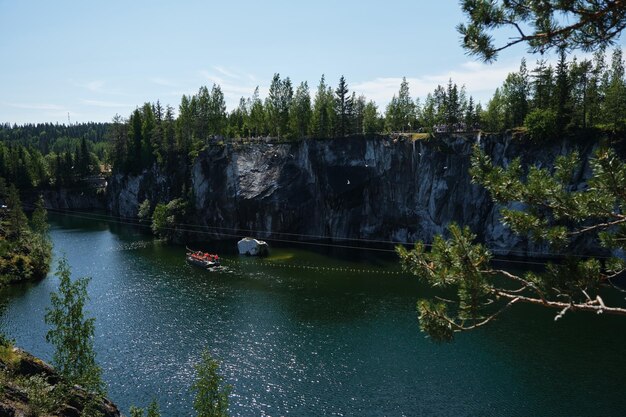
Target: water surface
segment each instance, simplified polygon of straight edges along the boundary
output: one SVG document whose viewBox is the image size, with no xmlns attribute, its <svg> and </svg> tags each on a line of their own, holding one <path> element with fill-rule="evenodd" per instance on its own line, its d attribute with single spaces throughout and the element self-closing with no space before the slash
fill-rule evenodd
<svg viewBox="0 0 626 417">
<path fill-rule="evenodd" d="M 395 258 L 381 258 L 377 252 L 330 252 L 312 247 L 274 248 L 268 261 L 236 256 L 232 242 L 218 247 L 225 265 L 222 271 L 210 273 L 185 265 L 183 247 L 166 246 L 125 225 L 65 216 L 53 216 L 51 233 L 56 257 L 65 252 L 75 276 L 91 275 L 89 312 L 96 318 L 96 351 L 112 398 L 127 415 L 130 404 L 145 405 L 156 397 L 164 416 L 193 416 L 191 386 L 200 352 L 207 347 L 221 362 L 221 371 L 233 388 L 229 409 L 234 416 L 292 415 L 299 416 L 531 416 L 624 416 L 626 404 L 623 388 L 626 377 L 626 318 L 569 314 L 555 325 L 553 312 L 530 306 L 515 307 L 498 322 L 482 330 L 461 335 L 453 344 L 439 345 L 428 341 L 419 331 L 415 309 L 416 299 L 429 293 L 411 277 L 399 273 Z M 49 361 L 53 350 L 45 341 L 44 311 L 58 282 L 54 275 L 37 284 L 12 288 L 2 293 L 0 327 L 24 348 Z"/>
</svg>

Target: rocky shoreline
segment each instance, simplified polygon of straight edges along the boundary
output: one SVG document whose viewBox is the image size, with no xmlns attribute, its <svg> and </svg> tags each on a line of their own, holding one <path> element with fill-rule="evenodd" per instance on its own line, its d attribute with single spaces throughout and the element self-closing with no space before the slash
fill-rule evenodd
<svg viewBox="0 0 626 417">
<path fill-rule="evenodd" d="M 50 365 L 26 352 L 17 348 L 9 347 L 0 347 L 0 417 L 28 417 L 34 415 L 43 415 L 51 417 L 79 417 L 88 404 L 103 417 L 123 417 L 115 404 L 108 400 L 94 395 L 77 386 L 67 387 L 60 376 Z"/>
</svg>

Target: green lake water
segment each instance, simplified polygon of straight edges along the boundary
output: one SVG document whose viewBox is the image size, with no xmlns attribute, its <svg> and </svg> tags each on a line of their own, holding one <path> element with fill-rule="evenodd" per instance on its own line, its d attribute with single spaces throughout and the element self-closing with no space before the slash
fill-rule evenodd
<svg viewBox="0 0 626 417">
<path fill-rule="evenodd" d="M 373 251 L 335 250 L 313 246 L 273 247 L 271 258 L 262 260 L 237 256 L 233 241 L 204 249 L 219 251 L 225 266 L 218 272 L 206 272 L 184 264 L 184 247 L 163 245 L 127 225 L 56 215 L 51 218 L 55 258 L 65 252 L 75 276 L 91 275 L 89 313 L 96 318 L 95 346 L 110 396 L 127 415 L 130 404 L 145 406 L 154 398 L 158 401 L 164 416 L 193 416 L 191 387 L 194 377 L 193 367 L 205 347 L 221 361 L 221 372 L 233 387 L 229 409 L 233 416 L 626 416 L 626 318 L 568 314 L 556 324 L 553 312 L 530 306 L 514 307 L 492 326 L 459 336 L 453 344 L 436 345 L 419 333 L 415 301 L 429 292 L 412 277 L 398 273 L 397 259 Z M 40 283 L 11 288 L 0 293 L 0 328 L 25 349 L 50 361 L 53 349 L 45 342 L 44 312 L 58 279 L 51 275 Z"/>
</svg>

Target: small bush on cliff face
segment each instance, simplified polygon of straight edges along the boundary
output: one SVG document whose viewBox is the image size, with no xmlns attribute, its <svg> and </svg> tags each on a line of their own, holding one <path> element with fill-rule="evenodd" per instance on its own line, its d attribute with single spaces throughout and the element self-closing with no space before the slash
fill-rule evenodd
<svg viewBox="0 0 626 417">
<path fill-rule="evenodd" d="M 55 388 L 47 382 L 43 376 L 39 375 L 36 375 L 22 381 L 22 385 L 26 392 L 28 397 L 28 403 L 31 408 L 31 412 L 37 416 L 47 414 L 55 410 L 60 403 L 57 395 L 55 395 Z"/>
<path fill-rule="evenodd" d="M 146 199 L 139 205 L 138 210 L 138 217 L 142 222 L 147 221 L 149 221 L 151 216 L 151 209 L 150 200 Z"/>
<path fill-rule="evenodd" d="M 179 198 L 169 202 L 168 204 L 159 203 L 155 208 L 152 217 L 152 225 L 151 227 L 154 234 L 169 241 L 173 241 L 181 239 L 184 233 L 179 227 L 180 224 L 185 222 L 188 210 L 188 203 L 181 198 Z"/>
</svg>

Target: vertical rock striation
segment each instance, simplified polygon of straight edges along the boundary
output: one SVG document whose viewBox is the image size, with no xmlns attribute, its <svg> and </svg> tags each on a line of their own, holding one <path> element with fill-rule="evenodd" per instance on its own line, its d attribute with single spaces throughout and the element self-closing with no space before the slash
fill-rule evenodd
<svg viewBox="0 0 626 417">
<path fill-rule="evenodd" d="M 251 234 L 259 238 L 312 239 L 367 239 L 411 242 L 419 239 L 429 241 L 437 234 L 444 233 L 450 221 L 469 226 L 479 238 L 501 254 L 532 254 L 546 251 L 546 247 L 531 244 L 510 233 L 499 221 L 498 209 L 483 188 L 472 183 L 468 173 L 473 145 L 478 142 L 497 164 L 505 164 L 515 157 L 521 157 L 524 162 L 549 167 L 557 156 L 578 149 L 585 161 L 591 155 L 593 144 L 578 144 L 565 140 L 551 145 L 533 146 L 509 136 L 477 136 L 450 135 L 445 137 L 424 141 L 396 141 L 383 136 L 355 137 L 327 140 L 306 140 L 281 144 L 263 143 L 244 145 L 233 144 L 210 146 L 200 153 L 192 166 L 191 177 L 197 215 L 194 221 L 215 233 L 215 237 L 230 237 Z M 109 206 L 114 213 L 123 216 L 136 216 L 138 204 L 148 197 L 152 202 L 169 201 L 171 194 L 167 187 L 167 176 L 155 169 L 138 176 L 113 177 L 109 197 Z M 590 172 L 585 163 L 579 172 L 580 187 Z"/>
</svg>

